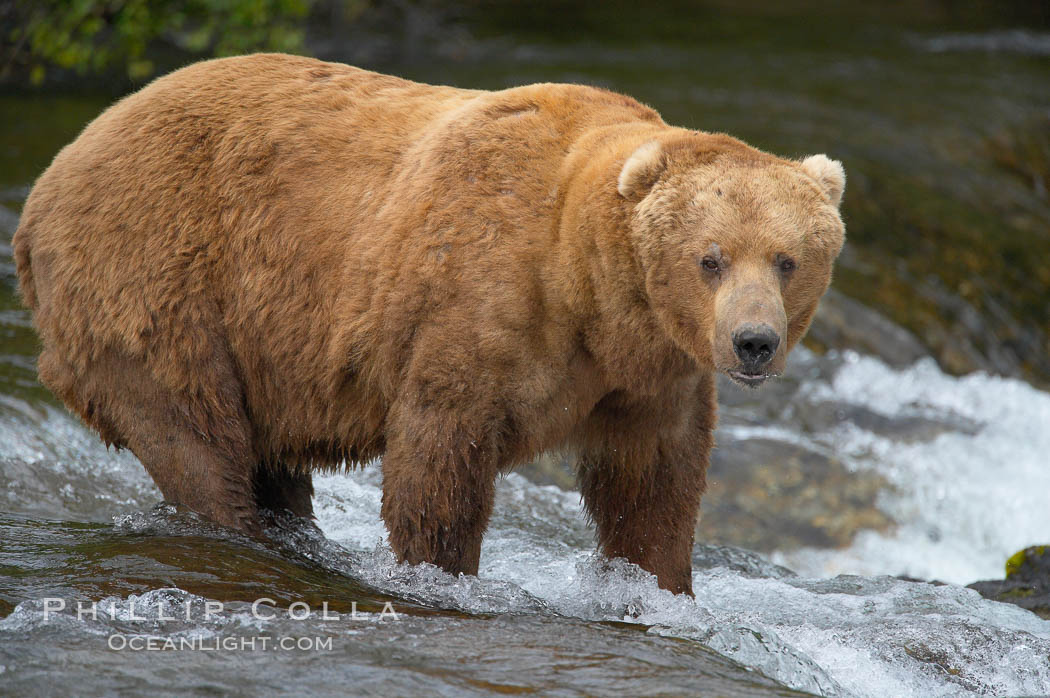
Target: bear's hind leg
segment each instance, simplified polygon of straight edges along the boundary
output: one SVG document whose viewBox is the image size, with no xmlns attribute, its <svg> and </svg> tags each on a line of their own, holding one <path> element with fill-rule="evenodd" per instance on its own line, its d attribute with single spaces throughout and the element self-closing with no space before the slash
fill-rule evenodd
<svg viewBox="0 0 1050 698">
<path fill-rule="evenodd" d="M 251 441 L 251 428 L 243 409 L 239 389 L 232 379 L 232 371 L 211 384 L 213 391 L 208 397 L 195 400 L 174 394 L 159 382 L 144 362 L 110 351 L 91 363 L 89 371 L 69 382 L 70 389 L 59 393 L 67 404 L 74 409 L 108 441 L 130 449 L 144 466 L 168 502 L 184 506 L 220 524 L 256 535 L 262 531 L 252 485 L 252 476 L 256 462 Z M 47 379 L 47 370 L 42 361 L 41 377 Z"/>
</svg>

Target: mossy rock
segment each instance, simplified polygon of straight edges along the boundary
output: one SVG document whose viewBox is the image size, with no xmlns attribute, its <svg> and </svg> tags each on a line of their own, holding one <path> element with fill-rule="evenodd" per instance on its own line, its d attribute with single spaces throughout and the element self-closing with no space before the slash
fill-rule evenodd
<svg viewBox="0 0 1050 698">
<path fill-rule="evenodd" d="M 1031 611 L 1043 618 L 1050 620 L 1050 545 L 1040 545 L 1027 548 L 1012 555 L 1006 562 L 1006 579 L 981 581 L 968 585 L 986 598 L 1016 605 Z"/>
<path fill-rule="evenodd" d="M 1016 581 L 1041 581 L 1050 589 L 1050 545 L 1039 545 L 1030 547 L 1020 551 L 1011 556 L 1006 562 L 1005 568 L 1006 572 L 1006 579 Z"/>
</svg>

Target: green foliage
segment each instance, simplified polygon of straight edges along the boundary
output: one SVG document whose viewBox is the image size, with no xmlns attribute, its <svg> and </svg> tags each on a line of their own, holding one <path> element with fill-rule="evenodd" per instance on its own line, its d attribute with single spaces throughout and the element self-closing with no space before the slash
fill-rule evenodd
<svg viewBox="0 0 1050 698">
<path fill-rule="evenodd" d="M 146 51 L 154 42 L 163 41 L 191 54 L 210 55 L 230 55 L 256 50 L 299 51 L 303 42 L 303 25 L 314 0 L 18 0 L 21 20 L 8 37 L 15 49 L 14 59 L 28 65 L 30 78 L 36 84 L 42 82 L 50 65 L 82 73 L 98 73 L 113 69 L 123 69 L 134 81 L 150 77 L 155 68 Z"/>
</svg>

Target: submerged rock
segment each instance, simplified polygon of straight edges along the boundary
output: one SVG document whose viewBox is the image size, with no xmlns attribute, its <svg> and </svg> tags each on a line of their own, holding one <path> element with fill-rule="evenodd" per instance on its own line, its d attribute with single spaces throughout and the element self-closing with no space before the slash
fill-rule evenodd
<svg viewBox="0 0 1050 698">
<path fill-rule="evenodd" d="M 1040 545 L 1027 548 L 1010 557 L 1006 563 L 1006 578 L 1002 580 L 989 580 L 975 582 L 967 586 L 977 591 L 987 599 L 1013 604 L 1031 611 L 1043 618 L 1050 620 L 1050 545 Z"/>
<path fill-rule="evenodd" d="M 836 401 L 821 401 L 805 405 L 793 411 L 792 416 L 804 432 L 811 433 L 830 430 L 844 423 L 854 425 L 863 431 L 901 443 L 928 442 L 945 433 L 959 433 L 973 435 L 979 431 L 979 425 L 959 415 L 942 415 L 931 417 L 915 414 L 891 416 L 879 413 L 865 406 Z"/>
<path fill-rule="evenodd" d="M 894 522 L 875 505 L 878 494 L 890 487 L 885 478 L 873 471 L 852 472 L 839 460 L 799 445 L 767 438 L 737 439 L 721 435 L 718 447 L 713 451 L 697 537 L 699 541 L 737 546 L 763 552 L 790 550 L 805 546 L 823 548 L 848 546 L 857 532 L 866 529 L 888 531 Z"/>
<path fill-rule="evenodd" d="M 563 490 L 570 491 L 576 489 L 576 483 L 572 465 L 569 458 L 555 454 L 545 454 L 528 464 L 516 468 L 515 472 L 525 477 L 535 484 L 556 486 Z"/>
<path fill-rule="evenodd" d="M 895 523 L 875 505 L 879 494 L 890 486 L 885 478 L 874 471 L 851 471 L 838 459 L 797 444 L 770 438 L 735 438 L 720 430 L 717 436 L 719 446 L 712 452 L 707 491 L 703 499 L 696 537 L 698 543 L 735 546 L 761 552 L 788 551 L 802 547 L 835 548 L 848 546 L 860 530 L 888 531 Z M 563 456 L 546 455 L 516 471 L 535 484 L 556 486 L 567 491 L 576 489 L 571 459 Z"/>
<path fill-rule="evenodd" d="M 795 572 L 785 567 L 772 563 L 760 554 L 737 547 L 707 544 L 700 544 L 694 546 L 692 557 L 692 562 L 694 570 L 709 570 L 722 568 L 734 571 L 750 578 L 784 579 L 797 576 Z"/>
</svg>

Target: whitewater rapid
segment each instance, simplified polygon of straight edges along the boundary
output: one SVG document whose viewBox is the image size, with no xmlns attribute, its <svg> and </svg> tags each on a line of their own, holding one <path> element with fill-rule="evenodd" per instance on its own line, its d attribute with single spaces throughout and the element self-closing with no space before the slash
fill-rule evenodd
<svg viewBox="0 0 1050 698">
<path fill-rule="evenodd" d="M 315 509 L 321 534 L 278 532 L 296 552 L 329 570 L 417 604 L 478 614 L 572 622 L 615 621 L 641 626 L 649 636 L 694 640 L 787 686 L 823 695 L 880 696 L 1040 695 L 1050 693 L 1050 623 L 1017 607 L 990 601 L 957 584 L 1001 576 L 1005 558 L 1026 545 L 1048 542 L 1050 475 L 1050 396 L 1019 381 L 979 375 L 951 378 L 927 360 L 905 369 L 892 369 L 876 359 L 847 353 L 800 383 L 781 424 L 757 426 L 732 422 L 723 428 L 734 438 L 773 437 L 833 455 L 852 469 L 873 469 L 891 483 L 878 504 L 899 524 L 891 533 L 863 533 L 845 550 L 801 550 L 773 553 L 771 563 L 747 552 L 698 544 L 694 554 L 694 600 L 659 590 L 653 577 L 621 561 L 607 562 L 594 553 L 594 537 L 577 493 L 535 484 L 515 473 L 499 481 L 494 515 L 484 542 L 479 576 L 454 578 L 429 565 L 398 565 L 392 556 L 379 514 L 382 478 L 379 463 L 351 473 L 315 477 Z M 61 410 L 9 401 L 0 406 L 0 498 L 5 510 L 72 520 L 114 520 L 117 530 L 152 534 L 174 524 L 152 507 L 161 498 L 133 456 L 106 450 L 93 435 Z M 866 430 L 852 420 L 826 421 L 817 429 L 800 428 L 799 413 L 830 404 L 896 419 L 925 419 L 944 426 L 933 438 L 911 439 Z M 42 632 L 42 601 L 28 599 L 0 622 L 0 636 L 12 637 Z M 219 624 L 192 623 L 172 633 L 231 633 L 248 621 L 235 609 Z M 119 608 L 188 595 L 178 589 L 108 599 Z M 101 634 L 106 631 L 66 617 L 62 631 Z M 375 638 L 403 639 L 405 630 L 377 622 Z M 937 585 L 895 578 L 901 574 L 954 583 Z M 817 365 L 817 358 L 803 350 L 800 364 Z M 345 629 L 356 637 L 370 629 Z"/>
</svg>

